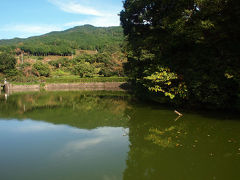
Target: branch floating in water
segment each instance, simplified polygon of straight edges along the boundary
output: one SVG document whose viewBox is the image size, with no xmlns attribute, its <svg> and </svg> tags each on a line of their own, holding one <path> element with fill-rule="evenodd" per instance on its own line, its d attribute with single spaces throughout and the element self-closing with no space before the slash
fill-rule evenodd
<svg viewBox="0 0 240 180">
<path fill-rule="evenodd" d="M 176 110 L 173 111 L 179 116 L 183 116 L 183 114 L 182 114 Z"/>
</svg>

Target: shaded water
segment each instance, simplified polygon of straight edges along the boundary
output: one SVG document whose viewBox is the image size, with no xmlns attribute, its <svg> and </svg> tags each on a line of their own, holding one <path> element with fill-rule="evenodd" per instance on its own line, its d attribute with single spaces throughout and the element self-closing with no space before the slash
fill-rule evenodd
<svg viewBox="0 0 240 180">
<path fill-rule="evenodd" d="M 240 119 L 237 115 L 233 118 L 223 114 L 219 115 L 203 113 L 196 114 L 192 113 L 184 113 L 183 117 L 177 119 L 172 109 L 167 109 L 159 106 L 139 103 L 132 101 L 130 96 L 121 92 L 39 92 L 37 93 L 24 93 L 14 94 L 7 97 L 3 94 L 0 95 L 0 179 L 7 180 L 47 179 L 52 180 L 67 179 L 94 179 L 113 180 L 117 179 L 136 180 L 146 179 L 181 180 L 206 180 L 210 179 L 231 180 L 240 179 Z"/>
</svg>

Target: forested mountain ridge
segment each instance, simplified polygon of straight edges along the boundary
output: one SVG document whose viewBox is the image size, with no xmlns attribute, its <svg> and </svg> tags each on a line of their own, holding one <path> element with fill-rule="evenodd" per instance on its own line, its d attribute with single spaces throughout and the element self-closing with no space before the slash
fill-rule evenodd
<svg viewBox="0 0 240 180">
<path fill-rule="evenodd" d="M 0 40 L 0 50 L 4 50 L 4 49 L 9 51 L 14 49 L 19 48 L 23 51 L 35 55 L 69 55 L 73 53 L 77 49 L 90 50 L 94 50 L 103 51 L 104 49 L 113 50 L 118 50 L 123 40 L 123 32 L 122 27 L 118 26 L 112 27 L 96 27 L 89 25 L 82 25 L 84 26 L 79 26 L 63 31 L 56 31 L 52 32 L 39 36 L 30 37 L 25 39 L 17 38 L 12 39 L 8 40 Z"/>
</svg>

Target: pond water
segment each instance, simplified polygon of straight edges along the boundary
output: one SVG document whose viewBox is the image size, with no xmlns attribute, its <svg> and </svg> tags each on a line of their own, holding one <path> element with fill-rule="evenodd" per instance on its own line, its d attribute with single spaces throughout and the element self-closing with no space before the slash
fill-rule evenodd
<svg viewBox="0 0 240 180">
<path fill-rule="evenodd" d="M 18 93 L 7 96 L 0 94 L 0 180 L 26 180 L 30 179 L 41 180 L 81 179 L 86 180 L 116 180 L 120 179 L 129 180 L 213 180 L 240 180 L 240 115 L 230 116 L 222 113 L 218 114 L 200 113 L 184 113 L 184 117 L 178 118 L 171 108 L 167 109 L 158 105 L 140 103 L 132 100 L 130 96 L 123 92 L 36 92 L 34 93 Z"/>
</svg>

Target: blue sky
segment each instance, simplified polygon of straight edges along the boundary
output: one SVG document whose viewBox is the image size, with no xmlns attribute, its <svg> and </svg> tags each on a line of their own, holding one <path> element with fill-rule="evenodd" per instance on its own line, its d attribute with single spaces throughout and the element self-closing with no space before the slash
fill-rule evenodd
<svg viewBox="0 0 240 180">
<path fill-rule="evenodd" d="M 91 24 L 95 26 L 115 26 L 120 25 L 120 22 L 118 14 L 122 9 L 122 0 L 1 0 L 0 23 L 0 39 L 8 39 L 16 37 L 26 38 L 27 37 L 44 34 L 53 31 L 58 31 L 67 29 L 75 26 L 87 24 Z"/>
</svg>

